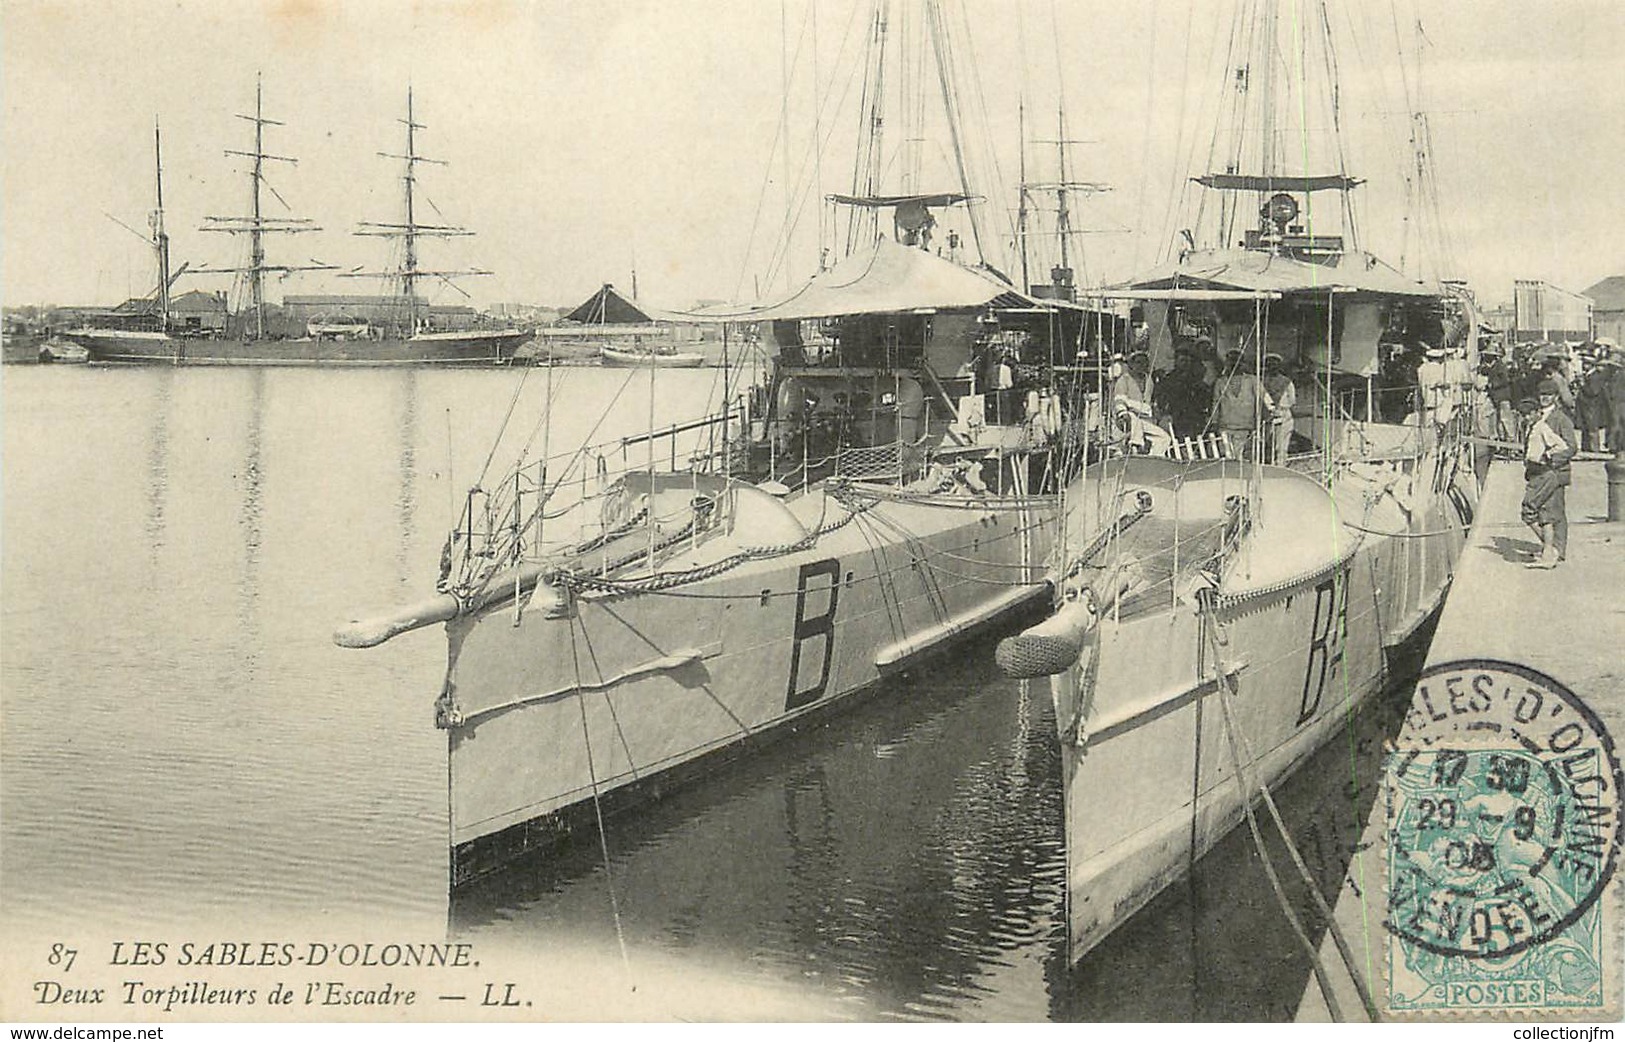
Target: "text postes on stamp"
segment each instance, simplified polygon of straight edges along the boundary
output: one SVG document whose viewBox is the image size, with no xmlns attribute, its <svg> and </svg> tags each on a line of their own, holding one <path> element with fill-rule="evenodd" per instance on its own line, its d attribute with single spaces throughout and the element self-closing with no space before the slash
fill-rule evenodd
<svg viewBox="0 0 1625 1042">
<path fill-rule="evenodd" d="M 1394 1010 L 1598 1009 L 1617 1000 L 1604 994 L 1613 929 L 1605 896 L 1625 837 L 1621 806 L 1621 770 L 1612 739 L 1589 707 L 1554 679 L 1514 663 L 1472 659 L 1431 667 L 1418 678 L 1411 708 L 1385 769 L 1389 1007 Z"/>
</svg>

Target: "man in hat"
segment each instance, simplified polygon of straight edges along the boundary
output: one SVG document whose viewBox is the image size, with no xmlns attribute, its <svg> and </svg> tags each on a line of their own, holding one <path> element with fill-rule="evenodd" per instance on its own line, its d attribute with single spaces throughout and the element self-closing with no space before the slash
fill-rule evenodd
<svg viewBox="0 0 1625 1042">
<path fill-rule="evenodd" d="M 1148 432 L 1145 425 L 1153 421 L 1152 399 L 1155 390 L 1150 370 L 1150 357 L 1148 351 L 1136 348 L 1127 357 L 1123 371 L 1114 380 L 1111 392 L 1111 406 L 1116 428 L 1130 453 L 1145 453 L 1148 448 Z"/>
<path fill-rule="evenodd" d="M 1214 415 L 1215 425 L 1226 437 L 1237 457 L 1248 460 L 1254 459 L 1257 451 L 1255 436 L 1264 421 L 1273 411 L 1274 405 L 1263 385 L 1247 368 L 1242 351 L 1232 350 L 1227 353 L 1225 370 L 1215 389 Z"/>
<path fill-rule="evenodd" d="M 1481 351 L 1479 372 L 1484 381 L 1494 424 L 1491 433 L 1496 440 L 1513 444 L 1519 440 L 1517 415 L 1513 402 L 1513 374 L 1499 347 L 1491 346 Z"/>
<path fill-rule="evenodd" d="M 1423 344 L 1424 360 L 1416 371 L 1422 417 L 1426 421 L 1438 425 L 1448 423 L 1454 412 L 1446 361 L 1446 353 L 1444 348 Z"/>
<path fill-rule="evenodd" d="M 1566 488 L 1570 482 L 1570 462 L 1578 449 L 1574 424 L 1559 404 L 1557 384 L 1545 379 L 1537 387 L 1538 409 L 1531 424 L 1525 447 L 1525 469 L 1526 489 L 1520 509 L 1521 519 L 1536 533 L 1541 545 L 1540 555 L 1527 566 L 1532 568 L 1551 569 L 1565 558 L 1567 541 Z"/>
<path fill-rule="evenodd" d="M 1609 359 L 1605 350 L 1594 356 L 1587 356 L 1585 366 L 1576 388 L 1576 419 L 1582 448 L 1593 451 L 1607 451 L 1609 431 L 1613 423 L 1608 387 L 1612 370 L 1605 364 Z"/>
<path fill-rule="evenodd" d="M 1599 362 L 1599 370 L 1606 373 L 1605 386 L 1611 423 L 1607 443 L 1618 458 L 1625 453 L 1625 361 L 1617 351 L 1611 351 Z"/>
<path fill-rule="evenodd" d="M 1175 367 L 1155 381 L 1153 402 L 1159 421 L 1168 426 L 1179 438 L 1201 437 L 1208 422 L 1212 405 L 1212 390 L 1206 381 L 1202 359 L 1196 345 L 1186 342 L 1175 347 Z"/>
<path fill-rule="evenodd" d="M 1559 405 L 1568 415 L 1571 421 L 1576 417 L 1576 404 L 1571 384 L 1568 377 L 1568 360 L 1566 348 L 1554 346 L 1545 353 L 1540 362 L 1538 378 L 1540 382 L 1551 382 L 1554 386 Z"/>
<path fill-rule="evenodd" d="M 1280 465 L 1285 465 L 1293 426 L 1293 411 L 1296 399 L 1295 387 L 1290 375 L 1286 372 L 1282 355 L 1272 352 L 1264 356 L 1264 387 L 1273 403 L 1267 461 Z"/>
</svg>

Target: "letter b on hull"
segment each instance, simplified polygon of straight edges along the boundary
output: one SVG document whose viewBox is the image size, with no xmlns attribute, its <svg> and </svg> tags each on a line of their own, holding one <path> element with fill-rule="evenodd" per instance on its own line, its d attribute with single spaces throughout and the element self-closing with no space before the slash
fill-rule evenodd
<svg viewBox="0 0 1625 1042">
<path fill-rule="evenodd" d="M 835 558 L 801 565 L 798 577 L 795 621 L 786 700 L 786 712 L 811 704 L 824 695 L 829 679 L 833 662 L 834 624 L 840 590 L 840 563 Z M 800 687 L 803 652 L 810 641 L 821 639 L 821 663 L 816 683 L 805 688 Z M 827 579 L 827 605 L 821 613 L 808 616 L 809 593 L 816 598 L 823 579 Z"/>
<path fill-rule="evenodd" d="M 1310 645 L 1297 722 L 1300 727 L 1319 710 L 1327 680 L 1341 664 L 1343 657 L 1343 644 L 1347 623 L 1347 583 L 1335 574 L 1316 586 L 1314 612 L 1310 633 Z"/>
</svg>

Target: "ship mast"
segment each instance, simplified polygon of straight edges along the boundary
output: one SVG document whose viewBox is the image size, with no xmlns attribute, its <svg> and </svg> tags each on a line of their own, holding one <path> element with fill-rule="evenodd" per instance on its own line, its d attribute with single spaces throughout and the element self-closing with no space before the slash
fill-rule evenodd
<svg viewBox="0 0 1625 1042">
<path fill-rule="evenodd" d="M 953 155 L 962 193 L 965 197 L 967 214 L 979 265 L 987 262 L 977 200 L 971 188 L 971 177 L 961 130 L 961 115 L 958 90 L 949 54 L 950 45 L 946 20 L 936 0 L 926 0 L 925 11 L 930 38 L 932 44 Z"/>
<path fill-rule="evenodd" d="M 158 271 L 158 301 L 160 309 L 159 332 L 167 332 L 170 318 L 170 270 L 169 241 L 164 223 L 164 214 L 161 145 L 161 128 L 155 118 L 155 137 L 156 208 L 152 215 L 152 240 L 156 255 Z"/>
<path fill-rule="evenodd" d="M 1358 249 L 1358 233 L 1350 192 L 1364 181 L 1349 174 L 1340 110 L 1335 45 L 1329 20 L 1322 18 L 1315 38 L 1331 86 L 1328 101 L 1332 149 L 1324 156 L 1312 152 L 1306 139 L 1310 105 L 1305 69 L 1311 53 L 1311 39 L 1301 19 L 1290 21 L 1298 30 L 1298 40 L 1288 47 L 1279 38 L 1281 27 L 1279 0 L 1261 0 L 1257 26 L 1244 46 L 1249 50 L 1245 62 L 1225 63 L 1236 84 L 1230 110 L 1235 140 L 1221 172 L 1216 170 L 1217 136 L 1209 155 L 1209 173 L 1191 178 L 1195 183 L 1220 192 L 1218 244 L 1228 244 L 1243 207 L 1228 194 L 1251 194 L 1257 202 L 1257 226 L 1244 232 L 1241 247 L 1304 260 L 1323 259 L 1342 254 L 1351 244 Z M 1342 198 L 1341 234 L 1325 234 L 1315 229 L 1312 193 L 1337 190 Z M 1280 147 L 1285 115 L 1298 112 L 1305 120 L 1304 137 L 1290 155 Z M 1299 63 L 1296 75 L 1282 77 L 1277 66 L 1294 58 Z M 1335 173 L 1308 172 L 1317 164 L 1335 167 Z M 1293 159 L 1306 172 L 1290 173 Z M 1298 97 L 1287 97 L 1296 88 Z"/>
<path fill-rule="evenodd" d="M 262 78 L 257 75 L 255 113 L 235 115 L 254 124 L 254 146 L 252 151 L 226 149 L 224 154 L 251 159 L 251 214 L 247 216 L 208 216 L 202 230 L 249 235 L 250 259 L 247 267 L 196 269 L 202 273 L 238 273 L 247 275 L 250 306 L 253 312 L 253 329 L 256 339 L 265 337 L 265 314 L 264 277 L 267 272 L 291 273 L 298 271 L 331 270 L 335 265 L 314 263 L 306 265 L 272 265 L 266 263 L 264 236 L 269 233 L 302 233 L 322 230 L 309 218 L 269 217 L 264 214 L 263 193 L 267 191 L 286 207 L 285 201 L 265 179 L 265 165 L 267 161 L 297 164 L 296 158 L 267 153 L 264 146 L 264 127 L 284 125 L 263 115 Z"/>
<path fill-rule="evenodd" d="M 1086 142 L 1068 138 L 1064 96 L 1056 108 L 1058 138 L 1051 142 L 1057 146 L 1057 179 L 1052 182 L 1027 182 L 1025 174 L 1025 137 L 1022 142 L 1022 169 L 1019 196 L 1018 235 L 1022 248 L 1023 284 L 1030 292 L 1033 286 L 1028 282 L 1026 245 L 1027 229 L 1032 193 L 1036 191 L 1053 192 L 1056 198 L 1056 217 L 1055 232 L 1058 244 L 1057 264 L 1051 268 L 1048 295 L 1055 299 L 1076 300 L 1076 282 L 1071 261 L 1071 247 L 1075 233 L 1071 217 L 1071 194 L 1086 195 L 1111 191 L 1111 185 L 1100 182 L 1075 180 L 1070 176 L 1067 148 L 1069 144 Z"/>
<path fill-rule="evenodd" d="M 409 314 L 408 335 L 417 331 L 419 306 L 417 287 L 421 280 L 432 278 L 441 280 L 463 292 L 450 281 L 454 276 L 491 275 L 489 270 L 474 268 L 459 270 L 429 270 L 421 267 L 418 255 L 418 240 L 425 237 L 444 238 L 474 235 L 472 231 L 464 227 L 419 222 L 416 217 L 418 201 L 416 165 L 424 163 L 446 166 L 446 161 L 420 155 L 416 149 L 416 131 L 428 127 L 415 121 L 414 94 L 409 85 L 406 118 L 400 121 L 406 126 L 406 149 L 404 154 L 378 152 L 379 157 L 403 160 L 404 223 L 361 221 L 354 234 L 402 239 L 402 266 L 394 270 L 345 272 L 342 276 L 381 278 L 396 282 Z"/>
<path fill-rule="evenodd" d="M 883 141 L 886 63 L 885 58 L 889 11 L 889 0 L 876 0 L 871 25 L 871 34 L 864 86 L 866 102 L 860 145 L 856 151 L 852 182 L 852 193 L 854 197 L 873 198 L 877 192 Z M 846 248 L 846 254 L 850 255 L 861 245 L 870 245 L 878 233 L 878 216 L 873 209 L 855 208 L 849 215 Z M 860 242 L 860 233 L 867 231 L 867 239 Z"/>
<path fill-rule="evenodd" d="M 1017 241 L 1021 272 L 1021 288 L 1023 292 L 1030 292 L 1032 288 L 1030 277 L 1027 235 L 1030 196 L 1026 173 L 1025 107 L 1023 98 L 1018 98 L 1018 194 Z"/>
</svg>

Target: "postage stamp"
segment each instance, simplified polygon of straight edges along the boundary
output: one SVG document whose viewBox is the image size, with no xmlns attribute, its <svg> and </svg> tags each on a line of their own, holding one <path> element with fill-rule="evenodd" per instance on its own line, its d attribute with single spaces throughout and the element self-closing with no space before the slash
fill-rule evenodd
<svg viewBox="0 0 1625 1042">
<path fill-rule="evenodd" d="M 1594 1016 L 1617 1007 L 1619 904 L 1612 885 L 1625 831 L 1621 800 L 1622 774 L 1614 743 L 1594 711 L 1562 684 L 1525 666 L 1490 660 L 1466 660 L 1432 666 L 1419 677 L 1412 707 L 1384 767 L 1388 1008 L 1392 1013 L 1526 1011 Z"/>
</svg>

